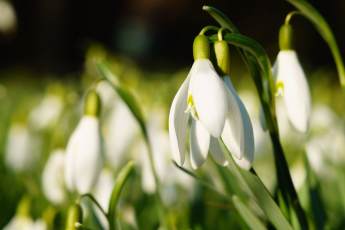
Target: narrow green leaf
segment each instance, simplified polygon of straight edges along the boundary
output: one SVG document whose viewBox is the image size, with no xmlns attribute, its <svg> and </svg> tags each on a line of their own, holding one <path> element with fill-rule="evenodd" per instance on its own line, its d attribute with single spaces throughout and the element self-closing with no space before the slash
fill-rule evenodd
<svg viewBox="0 0 345 230">
<path fill-rule="evenodd" d="M 246 223 L 250 229 L 263 230 L 265 230 L 266 229 L 264 224 L 262 223 L 260 219 L 255 216 L 252 212 L 238 197 L 234 195 L 232 198 L 233 203 L 236 208 L 236 209 L 240 214 L 243 219 Z"/>
<path fill-rule="evenodd" d="M 304 159 L 304 163 L 307 173 L 307 183 L 309 194 L 309 200 L 316 229 L 324 229 L 327 220 L 327 216 L 325 211 L 325 207 L 322 200 L 321 195 L 320 185 L 318 179 L 312 169 L 308 161 L 308 159 L 305 155 Z"/>
<path fill-rule="evenodd" d="M 141 110 L 136 100 L 129 90 L 128 90 L 123 86 L 119 83 L 119 81 L 115 75 L 111 72 L 108 66 L 104 63 L 97 63 L 97 67 L 100 73 L 112 86 L 119 96 L 126 104 L 137 121 L 142 131 L 145 138 L 147 138 L 147 130 L 145 124 L 144 118 Z"/>
<path fill-rule="evenodd" d="M 110 229 L 112 230 L 116 229 L 116 210 L 117 206 L 120 196 L 125 184 L 129 178 L 129 177 L 131 173 L 134 169 L 134 162 L 130 161 L 121 169 L 115 181 L 115 184 L 113 188 L 109 204 L 108 211 L 108 218 Z"/>
<path fill-rule="evenodd" d="M 223 148 L 227 153 L 227 158 L 229 163 L 228 167 L 229 171 L 233 172 L 234 178 L 231 178 L 239 181 L 245 186 L 247 186 L 247 190 L 249 190 L 252 196 L 258 205 L 262 210 L 265 214 L 269 221 L 278 229 L 287 229 L 292 230 L 290 223 L 286 219 L 268 191 L 265 186 L 257 176 L 245 170 L 240 169 L 236 164 L 233 159 L 230 153 L 227 149 L 223 143 Z"/>
<path fill-rule="evenodd" d="M 339 79 L 342 87 L 345 87 L 345 70 L 343 61 L 337 44 L 336 40 L 330 27 L 326 21 L 318 11 L 310 4 L 304 0 L 286 0 L 291 4 L 297 8 L 302 14 L 304 16 L 312 23 L 321 36 L 325 41 L 329 47 L 333 56 L 337 69 L 339 75 Z"/>
<path fill-rule="evenodd" d="M 206 5 L 205 4 L 202 8 L 202 9 L 210 14 L 220 25 L 220 26 L 228 29 L 233 32 L 239 33 L 239 31 L 237 28 L 227 16 L 222 12 L 214 7 Z"/>
</svg>

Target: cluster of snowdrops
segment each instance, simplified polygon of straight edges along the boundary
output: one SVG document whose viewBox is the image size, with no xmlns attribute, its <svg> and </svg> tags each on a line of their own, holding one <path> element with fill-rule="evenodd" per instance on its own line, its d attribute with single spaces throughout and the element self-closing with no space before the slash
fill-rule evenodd
<svg viewBox="0 0 345 230">
<path fill-rule="evenodd" d="M 345 200 L 331 195 L 334 190 L 345 196 L 345 185 L 341 179 L 345 172 L 342 168 L 345 158 L 345 124 L 340 114 L 344 112 L 338 99 L 342 97 L 341 91 L 327 91 L 321 81 L 310 86 L 292 43 L 293 29 L 290 21 L 293 16 L 308 13 L 310 21 L 317 12 L 310 4 L 290 1 L 299 10 L 288 14 L 279 32 L 279 52 L 272 68 L 268 57 L 261 45 L 251 38 L 242 35 L 229 19 L 217 9 L 205 6 L 205 10 L 218 22 L 220 26 L 205 26 L 194 39 L 193 48 L 194 61 L 187 75 L 186 70 L 174 74 L 177 78 L 172 78 L 170 73 L 158 74 L 158 80 L 143 78 L 143 74 L 130 63 L 118 60 L 97 47 L 90 50 L 86 60 L 82 84 L 62 84 L 58 82 L 46 84 L 44 93 L 35 98 L 28 97 L 32 92 L 23 93 L 19 102 L 13 99 L 20 96 L 11 94 L 7 85 L 0 87 L 0 100 L 4 101 L 2 120 L 8 121 L 2 127 L 6 132 L 2 135 L 4 154 L 5 171 L 22 179 L 7 183 L 21 184 L 17 192 L 22 197 L 17 201 L 16 210 L 4 229 L 134 229 L 243 228 L 264 229 L 272 227 L 279 229 L 339 228 L 344 225 L 344 215 Z M 235 46 L 249 69 L 249 74 L 240 81 L 231 75 L 230 46 Z M 336 59 L 339 75 L 343 71 Z"/>
</svg>

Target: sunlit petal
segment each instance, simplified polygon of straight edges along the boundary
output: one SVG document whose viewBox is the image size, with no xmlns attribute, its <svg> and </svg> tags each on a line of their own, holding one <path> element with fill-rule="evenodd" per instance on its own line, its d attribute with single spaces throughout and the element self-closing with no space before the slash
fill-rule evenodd
<svg viewBox="0 0 345 230">
<path fill-rule="evenodd" d="M 175 96 L 173 101 L 171 107 L 169 115 L 169 133 L 170 143 L 172 150 L 172 154 L 173 158 L 178 164 L 183 165 L 185 157 L 185 147 L 186 135 L 188 119 L 188 113 L 184 113 L 187 107 L 187 102 L 189 82 L 190 77 L 188 76 L 186 80 L 185 80 Z"/>
<path fill-rule="evenodd" d="M 191 72 L 191 77 L 189 90 L 193 98 L 200 122 L 204 125 L 211 135 L 215 137 L 219 137 L 223 129 L 226 115 L 228 108 L 226 98 L 226 90 L 223 82 L 214 69 L 211 62 L 207 59 L 199 59 L 194 62 Z"/>
<path fill-rule="evenodd" d="M 307 82 L 306 77 L 297 57 L 295 51 L 291 50 L 283 51 L 279 52 L 276 63 L 277 67 L 276 75 L 277 81 L 283 82 L 283 96 L 289 120 L 296 129 L 301 132 L 306 132 L 308 128 L 309 124 L 309 120 L 311 107 L 311 101 L 308 83 Z"/>
<path fill-rule="evenodd" d="M 191 128 L 190 137 L 190 152 L 191 164 L 192 168 L 196 169 L 199 167 L 203 164 L 207 157 L 208 152 L 210 143 L 210 136 L 208 132 L 203 126 L 200 122 L 193 120 Z"/>
<path fill-rule="evenodd" d="M 249 164 L 253 161 L 254 157 L 254 140 L 253 129 L 251 123 L 250 118 L 246 109 L 243 103 L 237 94 L 231 83 L 230 79 L 226 76 L 225 82 L 228 89 L 228 93 L 229 111 L 222 136 L 223 141 L 231 153 L 235 156 L 236 160 L 242 160 L 237 162 L 249 162 Z"/>
</svg>

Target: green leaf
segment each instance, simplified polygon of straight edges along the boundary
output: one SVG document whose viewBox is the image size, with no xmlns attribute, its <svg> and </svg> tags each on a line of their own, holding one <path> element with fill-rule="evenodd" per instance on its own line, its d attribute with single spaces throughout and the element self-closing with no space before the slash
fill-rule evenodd
<svg viewBox="0 0 345 230">
<path fill-rule="evenodd" d="M 310 4 L 306 1 L 302 0 L 286 0 L 298 9 L 302 15 L 306 17 L 314 26 L 321 36 L 325 41 L 329 47 L 333 56 L 337 69 L 339 75 L 339 79 L 342 87 L 345 88 L 345 70 L 343 61 L 337 44 L 336 40 L 330 27 L 326 21 L 318 11 Z"/>
<path fill-rule="evenodd" d="M 227 157 L 229 164 L 227 167 L 233 175 L 233 180 L 237 180 L 237 183 L 240 183 L 248 188 L 244 188 L 249 191 L 251 195 L 258 205 L 262 210 L 270 222 L 278 229 L 286 229 L 293 230 L 290 224 L 285 217 L 273 199 L 271 195 L 259 178 L 255 175 L 249 172 L 238 167 L 234 161 L 230 153 L 227 149 L 223 143 L 223 148 L 227 153 Z"/>
<path fill-rule="evenodd" d="M 117 206 L 120 196 L 125 184 L 128 180 L 131 173 L 134 169 L 134 162 L 130 161 L 121 169 L 115 181 L 115 183 L 111 196 L 108 209 L 108 218 L 110 229 L 112 230 L 116 229 L 116 210 Z"/>
<path fill-rule="evenodd" d="M 104 63 L 97 63 L 97 67 L 100 73 L 112 86 L 119 96 L 126 104 L 137 121 L 142 131 L 145 138 L 146 140 L 147 136 L 147 130 L 145 124 L 144 118 L 141 110 L 136 100 L 132 94 L 125 87 L 120 84 L 118 79 L 110 70 L 108 66 Z"/>
<path fill-rule="evenodd" d="M 308 159 L 305 155 L 304 160 L 304 162 L 305 168 L 307 172 L 307 183 L 309 194 L 309 200 L 316 229 L 324 229 L 326 224 L 327 219 L 327 215 L 325 211 L 325 207 L 321 197 L 321 191 L 319 182 L 317 177 L 311 167 L 308 161 Z"/>
<path fill-rule="evenodd" d="M 253 214 L 251 210 L 247 208 L 247 207 L 238 197 L 234 195 L 232 198 L 233 203 L 236 209 L 240 214 L 243 219 L 246 223 L 250 229 L 263 230 L 265 230 L 266 229 L 264 225 L 259 218 L 258 218 Z"/>
</svg>

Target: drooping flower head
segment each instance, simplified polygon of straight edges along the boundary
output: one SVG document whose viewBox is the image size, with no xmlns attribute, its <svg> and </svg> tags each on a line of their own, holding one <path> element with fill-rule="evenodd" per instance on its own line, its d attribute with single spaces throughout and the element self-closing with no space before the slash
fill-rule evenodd
<svg viewBox="0 0 345 230">
<path fill-rule="evenodd" d="M 187 132 L 188 119 L 191 117 L 190 143 L 190 158 L 192 167 L 197 168 L 205 161 L 213 138 L 219 138 L 224 128 L 225 119 L 228 108 L 226 97 L 226 90 L 224 84 L 214 68 L 209 58 L 209 43 L 206 35 L 199 35 L 195 38 L 193 46 L 194 63 L 186 79 L 178 91 L 172 103 L 169 118 L 169 133 L 173 156 L 174 160 L 181 165 L 184 163 L 185 155 L 185 144 Z"/>
<path fill-rule="evenodd" d="M 221 165 L 227 165 L 227 161 L 225 157 L 221 146 L 219 142 L 219 138 L 224 136 L 228 141 L 224 143 L 230 146 L 230 151 L 238 158 L 238 162 L 245 158 L 246 163 L 244 168 L 248 168 L 253 158 L 253 151 L 254 147 L 252 130 L 249 117 L 242 103 L 235 92 L 229 80 L 223 81 L 214 68 L 209 58 L 210 49 L 208 40 L 205 35 L 199 35 L 195 38 L 193 46 L 194 63 L 186 79 L 178 91 L 173 101 L 169 116 L 169 135 L 174 159 L 178 164 L 182 165 L 184 161 L 184 155 L 186 136 L 188 123 L 188 119 L 191 118 L 190 137 L 189 136 L 191 166 L 196 169 L 203 164 L 207 157 L 209 150 L 214 160 Z M 224 53 L 222 48 L 217 45 L 215 47 L 216 56 L 219 55 L 217 61 L 222 63 L 221 65 L 226 66 L 222 71 L 228 71 L 229 59 L 228 53 Z M 228 52 L 228 47 L 226 46 L 224 52 Z"/>
<path fill-rule="evenodd" d="M 217 60 L 217 64 L 223 77 L 226 88 L 228 108 L 224 129 L 221 136 L 225 145 L 232 155 L 236 163 L 241 167 L 249 170 L 254 159 L 254 139 L 253 130 L 250 118 L 246 108 L 237 93 L 230 79 L 230 54 L 227 42 L 223 40 L 215 41 L 214 47 Z"/>
<path fill-rule="evenodd" d="M 299 61 L 296 52 L 292 48 L 291 40 L 292 36 L 292 27 L 288 24 L 284 24 L 280 30 L 280 50 L 273 68 L 273 76 L 275 77 L 276 89 L 276 94 L 283 97 L 287 115 L 294 128 L 301 132 L 307 132 L 309 125 L 310 114 L 311 108 L 311 100 L 309 88 L 305 74 Z"/>
<path fill-rule="evenodd" d="M 98 94 L 91 90 L 86 97 L 84 109 L 84 114 L 75 130 L 70 138 L 66 149 L 65 176 L 65 180 L 67 187 L 70 191 L 75 191 L 81 194 L 90 192 L 96 183 L 101 171 L 103 163 L 103 150 L 99 120 L 98 118 L 100 113 L 100 100 Z"/>
</svg>

